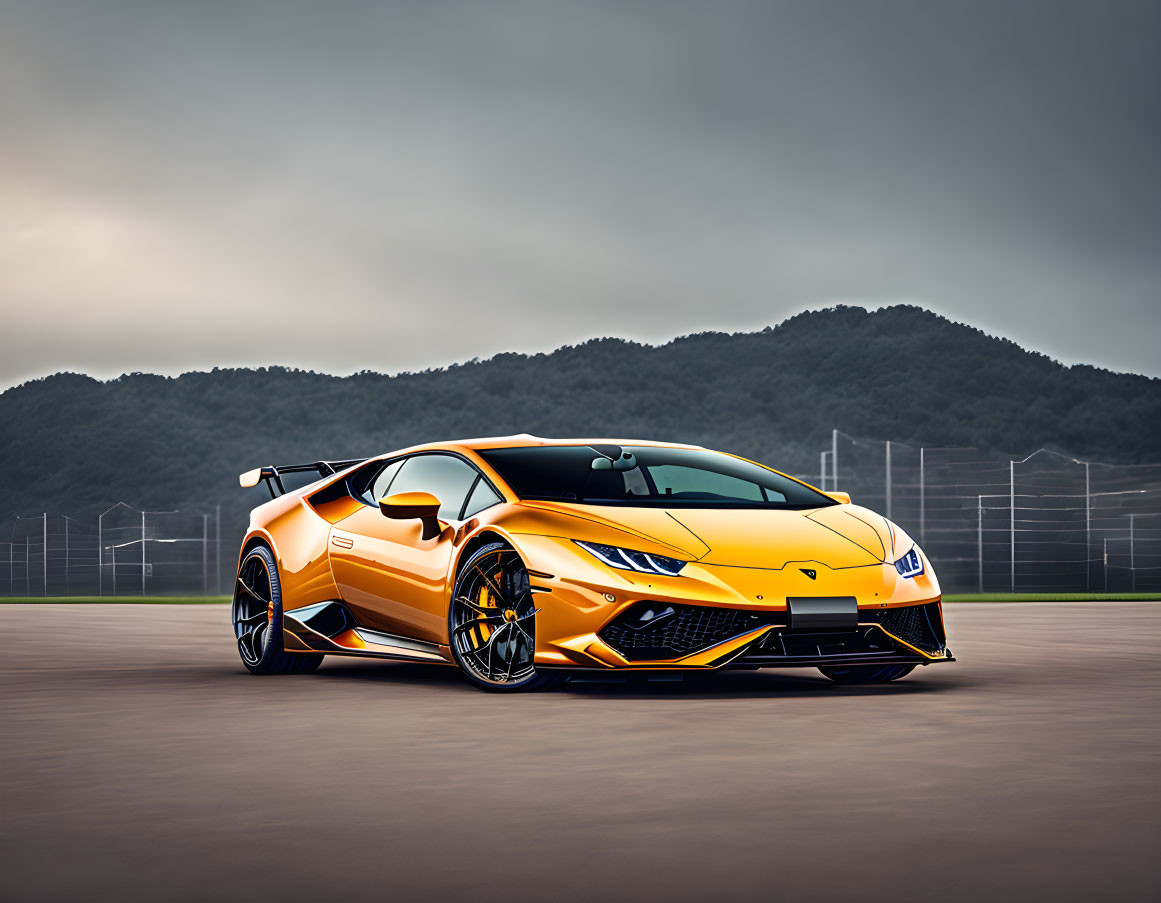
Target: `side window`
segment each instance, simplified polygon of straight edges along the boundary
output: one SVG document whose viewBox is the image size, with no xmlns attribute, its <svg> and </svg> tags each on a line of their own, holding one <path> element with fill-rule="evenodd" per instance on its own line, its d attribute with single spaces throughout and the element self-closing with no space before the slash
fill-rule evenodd
<svg viewBox="0 0 1161 903">
<path fill-rule="evenodd" d="M 438 517 L 446 521 L 458 520 L 460 510 L 477 476 L 477 471 L 471 466 L 458 458 L 443 454 L 421 454 L 405 459 L 389 488 L 390 495 L 406 492 L 427 492 L 437 497 L 441 503 Z"/>
<path fill-rule="evenodd" d="M 649 469 L 660 495 L 674 495 L 702 499 L 730 499 L 754 501 L 761 501 L 765 498 L 762 487 L 757 484 L 730 475 L 676 465 L 658 465 Z M 773 490 L 768 490 L 771 501 L 784 501 L 785 497 Z"/>
<path fill-rule="evenodd" d="M 480 478 L 471 493 L 464 514 L 465 519 L 496 504 L 500 503 L 503 499 L 496 492 L 484 479 Z"/>
<path fill-rule="evenodd" d="M 387 495 L 390 484 L 403 463 L 403 458 L 386 465 L 372 481 L 368 489 L 363 496 L 364 500 L 376 507 L 379 500 Z"/>
<path fill-rule="evenodd" d="M 635 467 L 630 470 L 624 472 L 625 484 L 625 493 L 627 497 L 636 496 L 648 496 L 650 492 L 647 481 L 645 479 L 640 467 Z"/>
</svg>

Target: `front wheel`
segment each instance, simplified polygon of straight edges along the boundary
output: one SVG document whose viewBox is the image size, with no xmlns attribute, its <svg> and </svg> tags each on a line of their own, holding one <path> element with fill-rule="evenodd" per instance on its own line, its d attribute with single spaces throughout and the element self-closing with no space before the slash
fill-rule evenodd
<svg viewBox="0 0 1161 903">
<path fill-rule="evenodd" d="M 282 597 L 277 565 L 271 550 L 264 545 L 257 545 L 248 552 L 239 567 L 232 606 L 232 620 L 239 653 L 245 667 L 253 674 L 306 673 L 317 670 L 324 656 L 316 653 L 289 653 L 284 650 L 282 639 Z"/>
<path fill-rule="evenodd" d="M 846 668 L 833 668 L 819 667 L 821 673 L 834 682 L 842 684 L 873 684 L 894 681 L 907 675 L 914 669 L 915 665 L 885 665 L 883 666 L 857 666 Z"/>
<path fill-rule="evenodd" d="M 537 613 L 527 571 L 519 554 L 503 543 L 497 542 L 480 547 L 463 565 L 456 580 L 449 609 L 449 643 L 454 659 L 464 673 L 476 686 L 489 691 L 512 691 L 545 689 L 563 683 L 563 676 L 551 671 L 538 670 L 535 666 L 535 617 Z"/>
</svg>

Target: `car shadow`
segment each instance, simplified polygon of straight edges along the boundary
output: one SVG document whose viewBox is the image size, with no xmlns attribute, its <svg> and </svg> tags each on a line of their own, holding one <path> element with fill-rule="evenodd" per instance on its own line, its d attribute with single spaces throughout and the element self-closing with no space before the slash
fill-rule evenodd
<svg viewBox="0 0 1161 903">
<path fill-rule="evenodd" d="M 930 694 L 962 689 L 975 683 L 951 675 L 945 676 L 927 675 L 922 668 L 893 683 L 870 685 L 847 685 L 834 683 L 817 672 L 781 670 L 701 672 L 663 676 L 638 673 L 575 673 L 563 687 L 537 696 L 552 695 L 595 698 L 646 699 L 682 698 L 838 697 Z M 312 678 L 339 681 L 365 681 L 470 690 L 474 689 L 456 667 L 415 663 L 354 661 L 333 663 L 329 660 Z"/>
</svg>

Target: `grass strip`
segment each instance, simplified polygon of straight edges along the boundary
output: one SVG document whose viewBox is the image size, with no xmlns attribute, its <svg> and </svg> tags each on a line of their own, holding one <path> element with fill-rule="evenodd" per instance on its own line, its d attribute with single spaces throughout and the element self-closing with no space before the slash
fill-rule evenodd
<svg viewBox="0 0 1161 903">
<path fill-rule="evenodd" d="M 65 596 L 0 597 L 0 604 L 154 604 L 177 605 L 218 604 L 230 603 L 231 597 L 226 595 L 216 596 Z"/>
</svg>

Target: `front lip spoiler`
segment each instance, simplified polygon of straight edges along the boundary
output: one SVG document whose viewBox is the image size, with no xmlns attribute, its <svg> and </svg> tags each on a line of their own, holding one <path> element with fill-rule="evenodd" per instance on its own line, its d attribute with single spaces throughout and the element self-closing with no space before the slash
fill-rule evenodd
<svg viewBox="0 0 1161 903">
<path fill-rule="evenodd" d="M 715 671 L 751 669 L 755 668 L 848 666 L 865 665 L 902 664 L 921 666 L 956 661 L 953 655 L 937 658 L 927 658 L 897 653 L 870 654 L 864 653 L 840 654 L 821 656 L 760 656 L 746 657 L 743 652 L 714 665 L 648 664 L 626 664 L 615 668 L 605 667 L 537 663 L 537 669 L 614 673 L 620 671 Z"/>
<path fill-rule="evenodd" d="M 813 667 L 891 664 L 929 665 L 944 662 L 955 662 L 954 656 L 931 659 L 925 659 L 914 656 L 893 653 L 879 654 L 854 653 L 822 656 L 739 656 L 721 665 L 720 669 L 759 667 Z"/>
<path fill-rule="evenodd" d="M 761 667 L 824 667 L 830 664 L 843 665 L 905 664 L 922 665 L 956 660 L 946 645 L 935 652 L 928 652 L 903 640 L 886 630 L 876 621 L 859 622 L 858 630 L 872 629 L 878 631 L 894 648 L 880 650 L 873 648 L 847 652 L 824 653 L 820 648 L 808 654 L 784 654 L 789 651 L 782 645 L 783 654 L 773 654 L 761 646 L 772 635 L 779 636 L 786 626 L 777 624 L 767 625 L 722 641 L 678 659 L 630 661 L 597 635 L 590 635 L 582 652 L 590 662 L 537 662 L 537 667 L 602 671 L 611 670 L 658 670 L 677 671 L 714 670 Z M 851 635 L 846 631 L 797 633 L 791 630 L 790 636 L 797 635 L 804 639 L 811 636 L 834 640 Z"/>
</svg>

